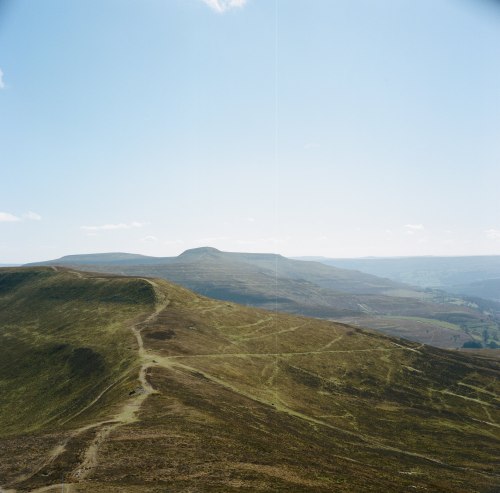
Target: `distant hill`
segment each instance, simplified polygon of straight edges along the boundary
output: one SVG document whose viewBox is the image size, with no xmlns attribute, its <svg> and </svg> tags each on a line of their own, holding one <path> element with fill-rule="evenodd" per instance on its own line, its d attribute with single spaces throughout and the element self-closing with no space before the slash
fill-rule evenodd
<svg viewBox="0 0 500 493">
<path fill-rule="evenodd" d="M 447 291 L 457 294 L 472 297 L 477 297 L 492 300 L 500 303 L 500 278 L 496 278 L 494 279 L 487 279 L 464 284 L 447 286 Z"/>
<path fill-rule="evenodd" d="M 429 347 L 328 321 L 276 313 L 205 298 L 163 280 L 85 273 L 58 267 L 0 269 L 0 491 L 99 491 L 117 493 L 287 491 L 310 493 L 378 491 L 491 492 L 500 490 L 498 467 L 500 406 L 500 362 L 494 353 L 479 356 Z"/>
<path fill-rule="evenodd" d="M 495 344 L 500 332 L 496 314 L 490 310 L 481 310 L 476 303 L 462 300 L 449 295 L 431 293 L 408 285 L 357 271 L 328 266 L 318 262 L 294 260 L 275 254 L 263 254 L 222 252 L 214 248 L 204 247 L 186 251 L 177 257 L 148 257 L 123 253 L 80 255 L 71 255 L 36 265 L 59 265 L 91 271 L 133 276 L 159 277 L 179 284 L 202 295 L 257 307 L 316 317 L 341 320 L 365 327 L 373 327 L 382 332 L 441 347 L 461 347 L 465 342 L 475 340 L 483 344 Z"/>
<path fill-rule="evenodd" d="M 56 260 L 59 265 L 70 265 L 74 264 L 85 265 L 85 264 L 94 265 L 102 264 L 125 265 L 130 264 L 139 265 L 151 263 L 157 263 L 166 259 L 151 257 L 138 254 L 134 254 L 119 252 L 111 252 L 107 253 L 90 254 L 76 255 L 68 255 Z M 26 264 L 27 266 L 45 264 L 51 264 L 53 261 L 45 262 Z"/>
<path fill-rule="evenodd" d="M 457 286 L 490 279 L 500 279 L 500 256 L 467 256 L 465 257 L 419 257 L 379 258 L 338 259 L 318 257 L 311 257 L 315 260 L 328 265 L 346 269 L 354 269 L 377 276 L 385 277 L 398 282 L 406 283 L 424 288 L 428 287 L 439 288 L 445 290 L 453 286 Z"/>
<path fill-rule="evenodd" d="M 308 259 L 318 261 L 326 265 L 347 269 L 354 269 L 374 275 L 388 278 L 398 282 L 408 283 L 423 288 L 432 288 L 467 297 L 476 297 L 497 302 L 500 302 L 500 256 L 468 256 L 464 257 L 419 257 L 385 258 L 333 259 L 321 257 L 308 257 Z"/>
</svg>

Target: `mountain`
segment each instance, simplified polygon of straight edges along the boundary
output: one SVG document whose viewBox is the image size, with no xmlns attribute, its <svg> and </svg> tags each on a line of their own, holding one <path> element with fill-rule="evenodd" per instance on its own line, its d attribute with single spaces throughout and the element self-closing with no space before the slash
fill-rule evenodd
<svg viewBox="0 0 500 493">
<path fill-rule="evenodd" d="M 500 489 L 498 469 L 500 364 L 495 352 L 478 356 L 430 347 L 337 323 L 267 311 L 209 299 L 162 280 L 86 273 L 60 267 L 0 269 L 0 491 L 32 491 L 181 492 L 192 491 L 217 492 L 291 491 L 301 493 L 380 491 L 494 492 Z"/>
<path fill-rule="evenodd" d="M 154 269 L 175 265 L 185 266 L 190 264 L 215 266 L 231 273 L 232 269 L 247 269 L 237 273 L 248 274 L 248 266 L 253 266 L 252 272 L 259 272 L 276 277 L 276 269 L 280 278 L 288 278 L 294 280 L 304 280 L 315 283 L 319 286 L 344 292 L 370 294 L 390 294 L 400 289 L 412 291 L 410 287 L 385 279 L 355 271 L 326 266 L 319 262 L 305 262 L 294 260 L 275 254 L 264 254 L 223 252 L 209 246 L 185 251 L 177 257 L 149 257 L 141 255 L 122 253 L 110 253 L 79 255 L 71 255 L 46 262 L 41 262 L 27 265 L 51 265 L 72 266 L 77 265 L 121 267 L 125 270 L 129 267 L 150 267 Z"/>
<path fill-rule="evenodd" d="M 81 255 L 73 255 L 38 264 L 66 266 L 83 270 L 133 276 L 159 277 L 179 284 L 202 295 L 266 309 L 276 309 L 290 313 L 338 320 L 365 327 L 371 327 L 388 334 L 442 347 L 460 347 L 470 341 L 493 346 L 500 337 L 500 305 L 498 313 L 490 308 L 481 309 L 475 301 L 467 301 L 455 296 L 432 292 L 369 274 L 325 265 L 319 262 L 294 260 L 275 254 L 263 254 L 222 252 L 214 248 L 203 247 L 186 251 L 177 257 L 150 257 L 121 253 Z"/>
</svg>

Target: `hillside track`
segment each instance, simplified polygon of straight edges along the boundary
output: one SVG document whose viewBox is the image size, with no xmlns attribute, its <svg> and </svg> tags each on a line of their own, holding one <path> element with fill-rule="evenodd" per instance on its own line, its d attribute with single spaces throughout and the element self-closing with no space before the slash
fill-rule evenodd
<svg viewBox="0 0 500 493">
<path fill-rule="evenodd" d="M 334 426 L 324 421 L 300 412 L 294 410 L 287 406 L 282 402 L 272 402 L 268 400 L 259 398 L 254 395 L 236 387 L 223 380 L 197 368 L 178 362 L 178 357 L 163 357 L 159 355 L 155 355 L 158 366 L 179 371 L 186 371 L 190 373 L 199 373 L 208 380 L 238 394 L 265 405 L 272 406 L 278 411 L 300 419 L 310 423 L 334 430 L 348 437 L 356 439 L 356 441 L 350 444 L 360 447 L 377 450 L 382 450 L 423 460 L 445 468 L 466 471 L 474 471 L 474 469 L 452 465 L 430 456 L 395 447 L 388 446 L 370 436 L 350 431 L 340 427 Z M 267 354 L 250 354 L 247 356 L 288 356 L 290 353 L 269 353 Z M 484 476 L 491 477 L 500 478 L 500 474 L 483 472 Z M 238 357 L 245 356 L 245 353 L 234 355 L 219 355 L 221 356 Z M 196 358 L 210 357 L 216 355 L 195 355 Z M 304 354 L 314 354 L 318 352 L 310 352 Z M 349 459 L 345 457 L 338 457 L 344 459 Z"/>
<path fill-rule="evenodd" d="M 161 312 L 166 309 L 170 302 L 160 291 L 154 281 L 147 279 L 143 279 L 147 282 L 151 284 L 157 296 L 154 311 L 142 321 L 129 327 L 136 338 L 138 350 L 140 366 L 138 380 L 140 383 L 140 388 L 136 390 L 134 396 L 126 401 L 119 413 L 113 418 L 113 423 L 100 426 L 93 441 L 86 450 L 82 461 L 72 472 L 70 476 L 70 480 L 76 482 L 80 481 L 88 477 L 98 464 L 98 456 L 99 450 L 104 441 L 119 427 L 138 421 L 141 408 L 148 396 L 156 392 L 148 381 L 147 376 L 148 369 L 153 365 L 151 357 L 144 348 L 144 343 L 141 333 L 141 327 L 155 322 Z"/>
<path fill-rule="evenodd" d="M 98 456 L 99 450 L 104 441 L 119 427 L 136 422 L 141 408 L 148 396 L 156 392 L 147 379 L 147 372 L 153 364 L 153 359 L 144 348 L 144 344 L 141 334 L 141 328 L 156 321 L 157 317 L 169 305 L 169 301 L 158 288 L 155 282 L 149 279 L 143 279 L 152 286 L 157 296 L 153 312 L 142 320 L 129 327 L 136 339 L 139 363 L 138 381 L 141 386 L 135 390 L 133 395 L 123 405 L 119 412 L 108 420 L 91 423 L 75 429 L 70 432 L 68 437 L 50 451 L 34 470 L 26 474 L 17 477 L 8 488 L 0 486 L 0 493 L 17 493 L 15 486 L 27 482 L 45 468 L 54 463 L 67 449 L 67 443 L 90 430 L 95 430 L 94 437 L 84 451 L 80 462 L 64 479 L 64 484 L 58 483 L 30 490 L 30 493 L 38 493 L 54 491 L 74 492 L 73 483 L 77 483 L 87 478 L 98 464 Z M 69 422 L 97 404 L 107 392 L 126 377 L 122 377 L 109 385 L 90 403 L 68 419 L 64 423 Z M 56 272 L 58 267 L 52 267 Z"/>
</svg>

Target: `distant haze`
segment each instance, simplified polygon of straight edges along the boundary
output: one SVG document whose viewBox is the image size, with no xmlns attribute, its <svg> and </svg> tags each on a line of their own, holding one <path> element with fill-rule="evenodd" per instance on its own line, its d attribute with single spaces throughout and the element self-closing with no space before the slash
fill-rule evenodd
<svg viewBox="0 0 500 493">
<path fill-rule="evenodd" d="M 160 256 L 174 256 L 189 248 L 208 245 L 227 251 L 274 252 L 289 256 L 311 255 L 332 257 L 500 254 L 500 216 L 498 212 L 500 100 L 500 16 L 492 15 L 493 2 L 454 0 L 409 2 L 262 0 L 227 2 L 201 0 L 93 2 L 86 0 L 17 0 L 1 10 L 0 105 L 1 192 L 0 203 L 0 263 L 19 263 L 54 258 L 67 254 L 123 251 Z"/>
</svg>

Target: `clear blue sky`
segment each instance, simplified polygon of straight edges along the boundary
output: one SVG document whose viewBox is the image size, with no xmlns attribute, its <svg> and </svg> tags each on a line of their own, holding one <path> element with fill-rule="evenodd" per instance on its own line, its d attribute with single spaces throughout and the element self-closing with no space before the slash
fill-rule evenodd
<svg viewBox="0 0 500 493">
<path fill-rule="evenodd" d="M 0 263 L 33 261 L 74 253 L 121 251 L 170 256 L 192 247 L 207 245 L 231 251 L 273 251 L 289 255 L 350 256 L 500 254 L 500 8 L 485 0 L 14 0 L 0 3 Z"/>
</svg>

